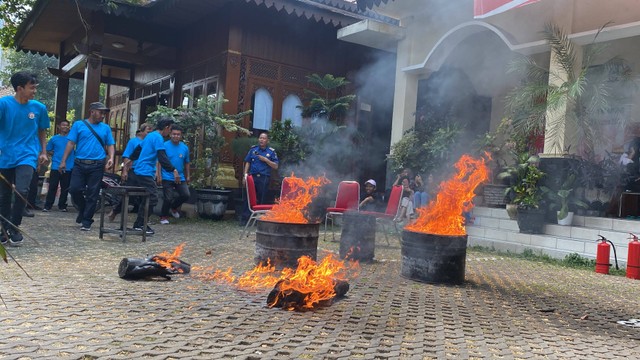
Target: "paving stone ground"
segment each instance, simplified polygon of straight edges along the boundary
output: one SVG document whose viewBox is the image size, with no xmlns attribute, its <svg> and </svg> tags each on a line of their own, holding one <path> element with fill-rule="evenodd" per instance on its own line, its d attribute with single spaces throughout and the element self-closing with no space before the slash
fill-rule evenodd
<svg viewBox="0 0 640 360">
<path fill-rule="evenodd" d="M 157 234 L 144 243 L 132 235 L 125 244 L 112 234 L 99 241 L 96 223 L 91 233 L 80 232 L 74 220 L 76 214 L 52 211 L 24 221 L 23 229 L 38 242 L 27 239 L 24 247 L 8 249 L 34 280 L 25 276 L 14 262 L 0 265 L 0 292 L 7 306 L 0 307 L 0 359 L 146 359 L 446 359 L 565 359 L 640 358 L 640 329 L 616 324 L 618 320 L 640 318 L 640 282 L 628 279 L 473 251 L 468 252 L 465 284 L 457 286 L 432 285 L 406 280 L 399 275 L 401 262 L 399 238 L 392 238 L 389 246 L 378 233 L 374 263 L 362 264 L 359 277 L 351 280 L 348 296 L 330 306 L 307 312 L 297 312 L 266 308 L 265 302 L 268 289 L 260 293 L 248 293 L 194 276 L 174 276 L 172 281 L 126 281 L 118 278 L 117 269 L 122 258 L 137 258 L 173 249 L 182 242 L 186 243 L 181 259 L 197 266 L 233 267 L 235 275 L 253 268 L 254 235 L 239 241 L 240 227 L 233 221 L 178 220 L 170 225 L 154 225 Z M 339 243 L 319 241 L 319 253 L 338 251 Z"/>
</svg>

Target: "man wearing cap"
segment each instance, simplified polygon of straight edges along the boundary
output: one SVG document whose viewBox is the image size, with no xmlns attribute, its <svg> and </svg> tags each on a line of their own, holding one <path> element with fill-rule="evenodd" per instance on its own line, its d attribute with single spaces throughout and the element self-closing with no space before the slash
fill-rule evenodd
<svg viewBox="0 0 640 360">
<path fill-rule="evenodd" d="M 381 199 L 378 193 L 375 192 L 376 188 L 376 180 L 370 179 L 365 182 L 364 187 L 364 191 L 361 195 L 361 201 L 359 205 L 359 209 L 363 211 L 380 211 L 382 203 Z"/>
<path fill-rule="evenodd" d="M 93 217 L 96 210 L 98 197 L 100 192 L 101 182 L 105 169 L 112 168 L 114 161 L 115 145 L 110 126 L 102 122 L 109 112 L 109 108 L 99 102 L 90 103 L 88 119 L 75 121 L 69 133 L 67 145 L 58 169 L 64 173 L 67 169 L 67 160 L 75 147 L 75 156 L 69 191 L 78 210 L 76 223 L 82 224 L 80 230 L 89 231 L 93 222 Z"/>
<path fill-rule="evenodd" d="M 18 227 L 21 223 L 25 207 L 25 203 L 32 177 L 37 164 L 44 164 L 48 162 L 48 157 L 45 149 L 46 145 L 46 131 L 50 126 L 47 110 L 44 104 L 34 100 L 37 84 L 37 79 L 35 75 L 25 72 L 19 72 L 12 75 L 10 80 L 16 94 L 0 98 L 0 222 L 2 226 L 0 233 L 0 240 L 2 244 L 9 243 L 14 246 L 21 246 L 23 237 Z M 14 187 L 16 195 L 12 206 Z"/>
</svg>

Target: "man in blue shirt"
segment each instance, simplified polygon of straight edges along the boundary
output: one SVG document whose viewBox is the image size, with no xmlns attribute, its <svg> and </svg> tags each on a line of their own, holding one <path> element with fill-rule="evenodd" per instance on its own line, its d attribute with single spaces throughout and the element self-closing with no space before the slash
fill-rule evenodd
<svg viewBox="0 0 640 360">
<path fill-rule="evenodd" d="M 68 136 L 68 143 L 58 168 L 62 172 L 67 172 L 67 162 L 75 147 L 75 156 L 69 191 L 75 204 L 78 208 L 78 214 L 75 222 L 81 224 L 80 231 L 89 231 L 93 222 L 93 217 L 95 213 L 100 192 L 102 178 L 105 170 L 113 167 L 115 149 L 114 148 L 115 142 L 113 138 L 110 126 L 102 122 L 109 112 L 109 108 L 99 102 L 90 103 L 90 114 L 88 119 L 75 121 Z"/>
<path fill-rule="evenodd" d="M 148 213 L 150 214 L 158 201 L 156 179 L 156 163 L 159 162 L 163 169 L 173 174 L 175 183 L 180 183 L 181 179 L 178 171 L 171 163 L 165 151 L 164 137 L 169 135 L 173 119 L 166 117 L 162 117 L 157 121 L 156 130 L 147 135 L 140 145 L 137 146 L 130 158 L 124 160 L 124 166 L 122 172 L 122 179 L 126 181 L 129 176 L 129 170 L 132 161 L 135 161 L 133 168 L 134 178 L 136 186 L 143 187 L 150 193 Z M 139 231 L 146 231 L 150 236 L 156 232 L 148 226 L 144 230 L 144 211 L 140 208 L 132 229 Z"/>
<path fill-rule="evenodd" d="M 165 142 L 165 151 L 173 166 L 177 169 L 180 176 L 180 182 L 176 182 L 174 174 L 165 170 L 158 163 L 157 168 L 158 173 L 157 175 L 158 183 L 162 183 L 164 200 L 162 205 L 160 221 L 161 224 L 169 224 L 169 211 L 171 211 L 171 215 L 176 218 L 180 217 L 178 210 L 183 203 L 189 199 L 190 195 L 188 185 L 190 182 L 190 160 L 188 147 L 182 140 L 183 129 L 178 125 L 175 124 L 171 127 L 170 140 Z"/>
<path fill-rule="evenodd" d="M 67 201 L 71 172 L 75 155 L 75 152 L 72 151 L 68 157 L 69 165 L 66 172 L 61 173 L 58 168 L 68 142 L 67 138 L 70 128 L 69 121 L 63 119 L 58 125 L 58 134 L 53 136 L 48 142 L 46 148 L 47 152 L 52 156 L 52 161 L 49 178 L 49 187 L 44 206 L 43 211 L 47 212 L 51 210 L 57 193 L 58 186 L 60 186 L 60 194 L 58 202 L 58 209 L 63 212 L 67 212 Z"/>
<path fill-rule="evenodd" d="M 244 160 L 244 170 L 243 185 L 246 185 L 246 175 L 252 175 L 254 180 L 257 200 L 257 204 L 265 204 L 266 198 L 272 168 L 277 170 L 279 162 L 275 149 L 268 147 L 269 138 L 267 132 L 262 132 L 259 136 L 258 141 L 258 145 L 251 147 Z M 246 222 L 250 215 L 248 204 L 245 204 L 245 209 L 243 212 L 243 222 Z"/>
<path fill-rule="evenodd" d="M 136 147 L 143 141 L 147 134 L 153 131 L 151 124 L 143 123 L 140 127 L 136 132 L 136 136 L 129 140 L 122 155 L 123 161 L 130 158 Z M 122 212 L 122 203 L 118 202 L 115 206 L 114 204 L 112 211 L 108 215 L 109 221 L 114 221 L 115 217 Z M 130 204 L 134 205 L 134 212 L 136 212 L 140 202 L 138 197 L 134 197 L 130 199 Z M 135 181 L 134 180 L 130 173 L 128 180 L 122 183 L 127 186 L 134 186 Z"/>
<path fill-rule="evenodd" d="M 244 160 L 244 175 L 253 175 L 255 185 L 258 204 L 264 204 L 272 169 L 277 169 L 279 162 L 275 149 L 268 147 L 269 138 L 267 132 L 262 132 L 258 139 L 258 145 L 254 145 L 249 151 Z"/>
<path fill-rule="evenodd" d="M 11 83 L 15 92 L 15 96 L 7 96 L 0 98 L 0 221 L 2 228 L 0 235 L 0 241 L 4 244 L 8 242 L 14 246 L 20 246 L 23 240 L 23 236 L 18 228 L 21 224 L 32 177 L 38 164 L 46 164 L 49 160 L 45 149 L 46 139 L 46 131 L 49 127 L 49 119 L 45 105 L 33 99 L 36 93 L 37 79 L 32 73 L 19 72 L 11 76 Z M 15 185 L 16 196 L 12 207 L 12 192 Z"/>
</svg>

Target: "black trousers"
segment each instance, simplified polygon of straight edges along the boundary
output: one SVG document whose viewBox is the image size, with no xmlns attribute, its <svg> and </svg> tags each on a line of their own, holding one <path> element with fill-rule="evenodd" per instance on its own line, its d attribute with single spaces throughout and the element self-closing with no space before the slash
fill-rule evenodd
<svg viewBox="0 0 640 360">
<path fill-rule="evenodd" d="M 60 194 L 58 202 L 58 208 L 62 210 L 67 208 L 67 201 L 68 195 L 71 176 L 71 172 L 67 172 L 61 173 L 57 170 L 51 170 L 49 178 L 49 189 L 46 198 L 44 206 L 45 209 L 51 209 L 55 200 L 56 195 L 58 186 L 60 186 Z"/>
<path fill-rule="evenodd" d="M 144 187 L 149 193 L 149 201 L 148 214 L 151 215 L 153 211 L 153 208 L 158 204 L 157 186 L 156 182 L 154 178 L 149 176 L 143 176 L 135 175 L 134 186 Z M 134 223 L 134 227 L 141 227 L 144 222 L 144 210 L 141 206 L 137 213 L 137 217 Z"/>
<path fill-rule="evenodd" d="M 31 180 L 35 173 L 33 167 L 26 165 L 20 165 L 14 168 L 0 169 L 0 173 L 3 177 L 0 181 L 0 213 L 2 217 L 0 221 L 5 230 L 12 229 L 11 223 L 17 227 L 21 224 L 22 219 Z M 15 185 L 15 200 L 12 204 L 13 194 L 13 185 Z"/>
</svg>

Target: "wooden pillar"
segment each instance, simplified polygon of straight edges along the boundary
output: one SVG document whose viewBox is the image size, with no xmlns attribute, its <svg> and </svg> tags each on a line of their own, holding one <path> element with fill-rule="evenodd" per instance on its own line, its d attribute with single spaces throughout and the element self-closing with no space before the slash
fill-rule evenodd
<svg viewBox="0 0 640 360">
<path fill-rule="evenodd" d="M 57 128 L 61 121 L 66 119 L 66 114 L 68 110 L 69 86 L 69 78 L 61 77 L 57 77 L 57 83 L 55 96 L 55 100 L 54 111 L 55 117 L 54 122 Z M 60 52 L 58 69 L 62 69 L 63 66 L 68 63 L 70 57 L 65 54 L 65 50 L 64 43 L 60 43 Z"/>
<path fill-rule="evenodd" d="M 93 102 L 99 101 L 99 95 L 101 79 L 102 65 L 102 60 L 100 56 L 103 44 L 104 32 L 104 21 L 103 14 L 95 11 L 91 16 L 91 26 L 87 38 L 88 51 L 89 55 L 86 62 L 84 78 L 83 107 L 83 118 L 87 118 L 89 114 L 89 105 Z"/>
<path fill-rule="evenodd" d="M 224 113 L 233 114 L 247 109 L 246 108 L 240 109 L 238 105 L 240 89 L 241 63 L 241 58 L 242 28 L 232 23 L 229 28 L 228 50 L 227 51 L 225 65 L 222 76 L 222 86 L 225 98 L 229 101 L 223 105 L 223 109 Z"/>
</svg>

